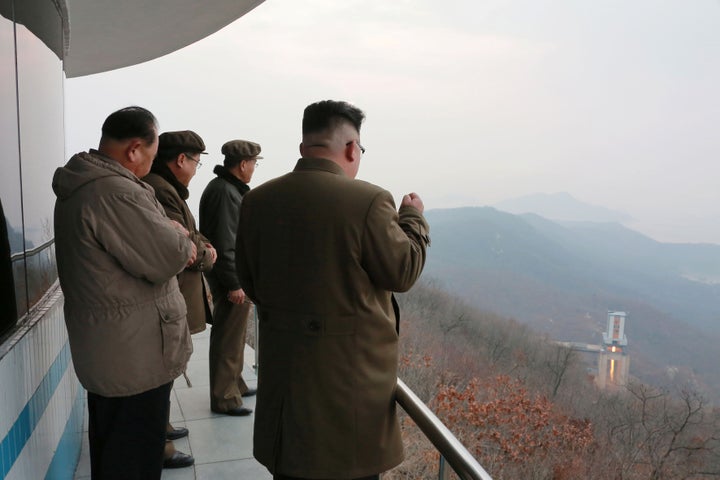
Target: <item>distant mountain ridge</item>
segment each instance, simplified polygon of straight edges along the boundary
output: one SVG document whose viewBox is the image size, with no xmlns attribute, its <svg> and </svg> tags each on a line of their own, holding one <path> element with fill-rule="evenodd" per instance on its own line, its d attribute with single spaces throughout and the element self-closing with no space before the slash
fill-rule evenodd
<svg viewBox="0 0 720 480">
<path fill-rule="evenodd" d="M 716 347 L 720 337 L 720 283 L 712 283 L 720 277 L 720 245 L 665 244 L 628 229 L 617 223 L 577 222 L 554 222 L 535 214 L 514 215 L 489 207 L 471 207 L 425 211 L 431 227 L 432 245 L 428 254 L 426 274 L 439 280 L 442 286 L 480 308 L 513 317 L 558 340 L 599 343 L 605 327 L 607 309 L 629 311 L 627 331 L 634 356 L 633 370 L 642 367 L 651 378 L 660 379 L 669 369 L 693 371 L 720 396 L 720 353 Z"/>
<path fill-rule="evenodd" d="M 633 219 L 630 215 L 603 207 L 589 204 L 578 200 L 566 192 L 550 193 L 536 193 L 502 201 L 493 205 L 495 209 L 515 214 L 534 213 L 551 220 L 568 221 L 615 222 L 623 223 Z"/>
</svg>

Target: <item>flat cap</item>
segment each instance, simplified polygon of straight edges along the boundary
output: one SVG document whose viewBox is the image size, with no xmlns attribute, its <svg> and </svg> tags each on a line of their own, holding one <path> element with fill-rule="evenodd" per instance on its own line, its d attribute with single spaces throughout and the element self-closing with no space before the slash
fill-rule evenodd
<svg viewBox="0 0 720 480">
<path fill-rule="evenodd" d="M 159 150 L 170 150 L 185 151 L 193 153 L 198 152 L 206 154 L 205 149 L 206 147 L 204 142 L 198 134 L 189 130 L 165 132 L 159 136 Z"/>
<path fill-rule="evenodd" d="M 256 157 L 261 160 L 263 157 L 258 156 L 261 151 L 260 145 L 256 143 L 244 140 L 234 140 L 226 142 L 222 147 L 221 152 L 228 158 L 241 159 Z"/>
</svg>

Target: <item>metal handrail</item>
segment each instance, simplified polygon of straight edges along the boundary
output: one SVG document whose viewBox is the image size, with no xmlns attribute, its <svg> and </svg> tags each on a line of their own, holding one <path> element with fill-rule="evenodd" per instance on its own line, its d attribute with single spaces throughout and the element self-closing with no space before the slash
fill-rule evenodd
<svg viewBox="0 0 720 480">
<path fill-rule="evenodd" d="M 464 480 L 493 480 L 490 476 L 454 435 L 399 377 L 397 383 L 396 401 L 402 407 L 441 454 L 441 459 L 445 458 L 457 475 Z"/>
<path fill-rule="evenodd" d="M 492 480 L 492 478 L 455 436 L 400 378 L 397 378 L 396 401 L 405 411 L 440 453 L 439 478 L 443 480 L 447 478 L 447 472 L 445 468 L 446 461 L 456 474 L 463 480 Z M 257 375 L 259 364 L 259 330 L 257 310 L 254 306 L 255 314 L 255 363 L 254 368 Z"/>
<path fill-rule="evenodd" d="M 18 260 L 36 255 L 53 244 L 55 242 L 54 238 L 47 241 L 41 245 L 25 251 L 16 253 L 10 256 L 12 263 Z"/>
</svg>

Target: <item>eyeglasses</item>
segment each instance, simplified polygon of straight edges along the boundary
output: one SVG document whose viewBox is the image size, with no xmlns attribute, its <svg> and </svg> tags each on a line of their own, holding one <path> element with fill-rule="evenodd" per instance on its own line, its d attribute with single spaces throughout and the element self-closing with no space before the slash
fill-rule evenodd
<svg viewBox="0 0 720 480">
<path fill-rule="evenodd" d="M 193 157 L 186 153 L 185 152 L 184 156 L 190 160 L 191 160 L 197 164 L 197 167 L 195 167 L 199 169 L 202 165 L 202 162 L 198 159 L 193 158 Z"/>
<path fill-rule="evenodd" d="M 358 141 L 354 140 L 353 141 L 347 142 L 346 145 L 347 146 L 353 143 L 356 143 L 359 148 L 361 152 L 361 154 L 364 154 L 366 150 Z"/>
</svg>

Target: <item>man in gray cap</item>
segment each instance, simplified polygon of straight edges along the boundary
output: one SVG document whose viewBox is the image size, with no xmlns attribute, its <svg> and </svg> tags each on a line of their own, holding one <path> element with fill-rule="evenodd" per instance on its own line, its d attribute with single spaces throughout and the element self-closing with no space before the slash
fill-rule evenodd
<svg viewBox="0 0 720 480">
<path fill-rule="evenodd" d="M 247 324 L 251 305 L 242 288 L 237 274 L 235 260 L 235 245 L 241 199 L 251 189 L 248 185 L 256 168 L 261 148 L 259 144 L 243 140 L 233 140 L 223 144 L 221 152 L 225 156 L 223 164 L 215 166 L 214 173 L 218 176 L 206 186 L 200 201 L 200 230 L 217 249 L 217 261 L 213 270 L 206 275 L 213 296 L 214 312 L 210 339 L 209 360 L 211 411 L 234 416 L 247 416 L 253 411 L 243 406 L 242 397 L 253 396 L 257 390 L 249 388 L 242 377 L 243 361 Z"/>
<path fill-rule="evenodd" d="M 196 246 L 197 254 L 195 261 L 178 274 L 178 282 L 187 307 L 187 321 L 191 334 L 202 332 L 206 327 L 206 322 L 211 322 L 211 313 L 202 273 L 212 269 L 216 259 L 216 251 L 208 240 L 197 230 L 195 220 L 186 202 L 189 195 L 188 186 L 201 164 L 199 155 L 204 153 L 205 145 L 202 139 L 197 133 L 188 130 L 184 131 L 165 132 L 159 136 L 158 151 L 150 173 L 142 179 L 153 187 L 156 197 L 163 207 L 167 216 L 181 224 L 189 233 L 189 237 Z M 167 437 L 164 454 L 164 468 L 179 468 L 191 466 L 195 461 L 192 456 L 176 450 L 171 441 L 188 435 L 188 428 L 173 428 L 168 420 Z"/>
</svg>

